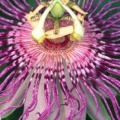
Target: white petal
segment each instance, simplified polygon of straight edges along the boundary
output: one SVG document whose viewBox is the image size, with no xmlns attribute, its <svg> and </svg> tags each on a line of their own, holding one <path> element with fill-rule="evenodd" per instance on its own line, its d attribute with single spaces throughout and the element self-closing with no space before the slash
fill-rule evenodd
<svg viewBox="0 0 120 120">
<path fill-rule="evenodd" d="M 46 104 L 44 94 L 44 74 L 43 72 L 40 82 L 40 84 L 37 97 L 38 99 L 37 105 L 35 109 L 31 112 L 29 114 L 29 118 L 28 116 L 27 120 L 36 120 L 39 116 L 39 115 L 35 114 L 39 112 L 39 113 L 43 112 L 46 106 Z M 32 94 L 33 90 L 33 87 L 35 79 L 33 78 L 32 82 L 30 86 L 27 94 L 27 98 L 25 103 L 24 106 L 24 112 L 26 109 L 32 101 L 34 99 L 32 98 L 33 92 Z"/>
<path fill-rule="evenodd" d="M 21 85 L 16 92 L 14 96 L 11 100 L 11 101 L 5 104 L 1 104 L 0 107 L 0 112 L 1 112 L 12 106 L 16 106 L 16 105 L 20 104 L 21 100 L 22 101 L 24 93 L 30 78 L 34 71 L 34 70 L 38 64 L 40 59 L 40 57 L 37 58 L 39 58 L 34 65 L 32 70 L 31 71 L 28 75 L 27 77 Z M 14 111 L 10 109 L 11 110 L 7 110 L 2 117 L 3 118 L 12 113 Z M 5 99 L 7 99 L 6 97 Z M 1 99 L 0 101 L 2 101 Z M 9 96 L 8 97 L 9 99 Z"/>
<path fill-rule="evenodd" d="M 11 100 L 11 101 L 5 104 L 1 104 L 0 107 L 0 112 L 1 112 L 8 108 L 12 106 L 16 106 L 16 105 L 20 104 L 21 100 L 22 101 L 25 90 L 27 85 L 28 81 L 24 81 L 20 87 L 18 89 L 14 96 Z M 9 111 L 5 112 L 4 116 L 1 117 L 5 117 L 14 111 L 10 109 Z M 6 99 L 10 97 L 8 95 L 8 97 Z"/>
<path fill-rule="evenodd" d="M 106 109 L 104 105 L 100 99 L 96 94 L 96 96 L 98 100 L 99 108 L 97 116 L 96 115 L 96 107 L 95 102 L 91 94 L 88 90 L 85 90 L 87 97 L 87 111 L 89 114 L 93 119 L 94 120 L 111 120 L 110 116 L 108 114 Z"/>
</svg>

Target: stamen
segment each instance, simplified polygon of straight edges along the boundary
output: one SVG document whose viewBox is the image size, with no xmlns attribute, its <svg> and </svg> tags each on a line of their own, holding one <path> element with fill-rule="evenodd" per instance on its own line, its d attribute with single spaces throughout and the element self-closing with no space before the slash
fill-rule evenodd
<svg viewBox="0 0 120 120">
<path fill-rule="evenodd" d="M 69 0 L 62 0 L 60 1 L 64 4 L 68 4 L 69 2 Z"/>
<path fill-rule="evenodd" d="M 71 7 L 75 5 L 75 2 L 71 1 L 70 0 L 67 4 L 67 6 Z"/>
<path fill-rule="evenodd" d="M 42 2 L 40 3 L 46 7 L 49 7 L 50 3 L 48 2 Z"/>
<path fill-rule="evenodd" d="M 64 16 L 59 20 L 64 20 L 73 21 L 73 18 L 70 16 Z"/>
<path fill-rule="evenodd" d="M 36 21 L 40 20 L 41 14 L 36 14 L 35 19 Z"/>
<path fill-rule="evenodd" d="M 84 12 L 78 5 L 74 4 L 72 5 L 71 6 L 72 10 L 73 9 L 81 14 L 84 14 L 82 15 L 88 14 L 88 12 Z"/>
<path fill-rule="evenodd" d="M 45 32 L 46 38 L 50 39 L 54 39 L 59 38 L 65 36 L 69 34 L 72 34 L 73 32 L 73 26 L 69 26 L 65 27 L 61 27 L 59 30 L 59 33 L 57 34 L 53 34 L 54 30 L 52 30 Z M 65 32 L 66 31 L 68 32 Z"/>
</svg>

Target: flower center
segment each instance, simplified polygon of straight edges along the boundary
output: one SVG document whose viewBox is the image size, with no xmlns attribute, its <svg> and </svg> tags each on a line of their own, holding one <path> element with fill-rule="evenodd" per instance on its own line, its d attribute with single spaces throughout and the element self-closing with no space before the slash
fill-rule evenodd
<svg viewBox="0 0 120 120">
<path fill-rule="evenodd" d="M 88 14 L 82 10 L 73 2 L 68 0 L 66 1 L 62 0 L 64 1 L 58 0 L 53 0 L 55 1 L 50 1 L 47 3 L 43 3 L 38 6 L 34 11 L 26 15 L 26 17 L 28 21 L 31 25 L 33 28 L 32 32 L 32 36 L 39 44 L 44 42 L 47 39 L 49 39 L 49 41 L 55 44 L 59 44 L 63 38 L 65 38 L 66 35 L 70 35 L 70 40 L 73 41 L 77 40 L 81 40 L 81 39 L 84 35 L 84 30 L 82 25 L 81 22 L 84 23 L 84 15 L 86 14 Z M 60 21 L 66 13 L 68 13 L 73 22 L 73 25 L 71 26 L 67 25 L 63 27 L 60 26 Z M 47 31 L 45 31 L 44 25 L 47 17 L 50 16 L 51 16 L 52 20 L 53 20 L 54 24 L 53 30 Z M 47 7 L 46 8 L 42 14 L 43 15 L 39 16 L 39 12 L 43 7 Z M 72 9 L 77 11 L 77 16 L 72 10 Z M 66 42 L 66 41 L 67 40 L 63 41 Z M 50 40 L 53 39 L 52 41 Z M 58 42 L 55 41 L 57 40 Z M 83 15 L 81 15 L 82 13 Z M 54 41 L 56 42 L 53 42 Z"/>
</svg>

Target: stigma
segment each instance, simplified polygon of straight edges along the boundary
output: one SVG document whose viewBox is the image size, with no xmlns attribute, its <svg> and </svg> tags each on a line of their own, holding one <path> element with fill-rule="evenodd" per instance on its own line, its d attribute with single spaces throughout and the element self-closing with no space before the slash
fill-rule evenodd
<svg viewBox="0 0 120 120">
<path fill-rule="evenodd" d="M 81 40 L 84 35 L 84 26 L 83 28 L 84 22 L 84 16 L 88 13 L 86 12 L 85 12 L 77 5 L 73 2 L 68 0 L 53 0 L 55 1 L 43 2 L 33 11 L 31 11 L 25 16 L 29 23 L 32 27 L 33 28 L 31 34 L 32 38 L 39 43 L 39 44 L 44 42 L 46 38 L 47 39 L 51 39 L 56 40 L 62 37 L 69 36 L 71 42 L 72 41 L 77 41 Z M 53 29 L 47 31 L 46 32 L 44 27 L 45 21 L 48 17 L 49 18 L 53 20 L 54 25 Z M 60 23 L 61 20 L 66 20 L 64 19 L 68 19 L 72 21 L 73 23 L 72 25 L 68 25 L 68 26 L 61 27 L 59 23 Z M 40 10 L 42 9 L 45 8 L 44 12 L 41 14 L 40 15 Z M 70 16 L 65 17 L 67 13 Z M 74 12 L 73 11 L 73 10 L 77 12 L 76 13 Z"/>
</svg>

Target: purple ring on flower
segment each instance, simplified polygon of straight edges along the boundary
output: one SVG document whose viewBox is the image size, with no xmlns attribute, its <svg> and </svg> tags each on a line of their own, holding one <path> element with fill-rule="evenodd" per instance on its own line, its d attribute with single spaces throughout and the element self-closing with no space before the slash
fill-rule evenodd
<svg viewBox="0 0 120 120">
<path fill-rule="evenodd" d="M 86 120 L 86 112 L 95 120 L 120 120 L 120 106 L 115 96 L 118 93 L 120 93 L 120 83 L 119 79 L 120 73 L 120 8 L 119 6 L 120 0 L 116 0 L 108 2 L 104 0 L 100 0 L 97 2 L 94 0 L 78 0 L 76 5 L 80 6 L 85 11 L 89 13 L 85 16 L 84 27 L 83 25 L 85 31 L 84 35 L 80 41 L 70 41 L 70 37 L 68 34 L 64 37 L 57 38 L 54 40 L 46 38 L 43 43 L 39 44 L 32 38 L 31 34 L 32 28 L 25 17 L 30 11 L 35 10 L 33 6 L 27 3 L 27 0 L 14 0 L 11 2 L 8 0 L 2 0 L 0 3 L 1 7 L 0 8 L 1 17 L 0 15 L 0 64 L 1 68 L 0 77 L 0 117 L 1 119 L 12 113 L 14 109 L 16 109 L 24 105 L 24 109 L 23 113 L 19 119 L 28 120 Z M 54 25 L 53 21 L 49 18 L 46 18 L 44 26 L 45 31 L 53 29 Z M 60 20 L 60 27 L 64 27 L 72 25 L 74 23 L 70 20 Z M 106 97 L 110 99 L 114 113 L 112 111 L 106 99 Z M 39 0 L 35 0 L 36 7 L 40 4 Z M 43 10 L 41 14 L 45 11 Z"/>
</svg>

